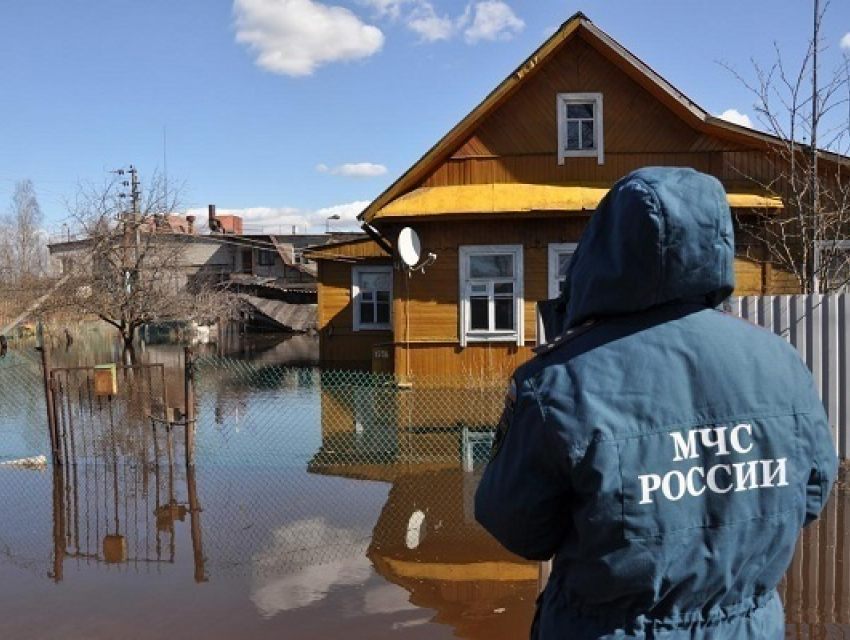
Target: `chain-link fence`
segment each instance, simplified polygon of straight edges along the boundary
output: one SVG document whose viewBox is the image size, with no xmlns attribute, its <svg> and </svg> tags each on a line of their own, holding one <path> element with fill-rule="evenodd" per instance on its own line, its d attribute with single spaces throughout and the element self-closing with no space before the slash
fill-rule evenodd
<svg viewBox="0 0 850 640">
<path fill-rule="evenodd" d="M 430 529 L 428 547 L 463 541 L 463 548 L 487 549 L 486 557 L 518 563 L 474 523 L 472 499 L 479 471 L 488 455 L 493 432 L 503 406 L 504 386 L 463 385 L 464 381 L 418 380 L 409 386 L 398 386 L 391 375 L 356 372 L 323 372 L 318 369 L 263 365 L 230 358 L 200 357 L 196 361 L 198 431 L 195 440 L 195 457 L 203 493 L 214 491 L 217 505 L 232 505 L 226 514 L 215 508 L 205 510 L 204 522 L 213 522 L 204 540 L 210 557 L 226 558 L 235 565 L 250 565 L 262 574 L 325 564 L 354 563 L 345 570 L 355 575 L 368 568 L 367 552 L 373 559 L 388 548 L 406 549 L 408 532 L 412 551 L 436 521 L 443 523 L 439 535 Z M 392 498 L 404 485 L 405 505 Z M 235 536 L 241 540 L 238 549 L 231 543 Z M 270 551 L 267 530 L 273 530 Z"/>
<path fill-rule="evenodd" d="M 44 428 L 45 404 L 45 393 L 40 361 L 38 352 L 34 350 L 32 344 L 12 340 L 4 356 L 0 357 L 0 461 L 40 455 L 49 451 L 49 440 L 47 432 Z"/>
<path fill-rule="evenodd" d="M 65 361 L 54 379 L 60 401 L 60 425 L 76 438 L 65 466 L 51 467 L 41 362 L 32 344 L 13 344 L 0 363 L 0 560 L 49 579 L 73 582 L 77 571 L 98 570 L 175 573 L 187 581 L 249 579 L 255 604 L 264 616 L 304 605 L 333 587 L 359 584 L 373 572 L 406 589 L 414 602 L 440 609 L 462 601 L 465 611 L 492 611 L 520 600 L 533 600 L 538 568 L 504 551 L 474 520 L 474 495 L 504 401 L 504 383 L 474 379 L 415 379 L 411 385 L 399 385 L 391 376 L 358 372 L 327 372 L 203 354 L 194 360 L 196 406 L 195 467 L 186 467 L 182 421 L 168 426 L 168 409 L 181 409 L 185 392 L 184 363 L 177 358 L 160 372 L 157 368 L 117 371 L 118 392 L 109 399 L 92 393 L 90 379 Z M 827 620 L 849 623 L 846 531 L 848 494 L 838 490 L 821 521 L 807 530 L 782 589 L 794 633 Z"/>
<path fill-rule="evenodd" d="M 523 580 L 534 579 L 535 572 L 508 554 L 474 523 L 472 500 L 480 468 L 487 455 L 503 401 L 503 386 L 420 380 L 411 386 L 397 386 L 391 376 L 279 366 L 215 356 L 202 356 L 195 359 L 196 400 L 195 467 L 185 470 L 185 425 L 169 421 L 169 409 L 185 412 L 183 362 L 167 367 L 116 367 L 116 393 L 106 396 L 96 394 L 92 367 L 53 367 L 51 383 L 64 464 L 53 473 L 15 467 L 0 477 L 24 490 L 3 494 L 4 511 L 29 514 L 0 524 L 0 545 L 6 530 L 23 531 L 25 521 L 37 521 L 39 534 L 7 540 L 8 554 L 32 559 L 44 574 L 61 577 L 68 562 L 152 567 L 167 561 L 175 530 L 189 529 L 195 580 L 246 572 L 260 580 L 330 567 L 348 576 L 377 568 L 391 574 L 441 548 L 461 546 L 517 567 Z M 51 460 L 39 354 L 29 346 L 9 352 L 0 367 L 0 399 L 6 415 L 0 427 L 11 433 L 20 430 L 19 416 L 26 415 L 35 438 L 28 444 L 3 450 L 3 459 L 18 464 L 25 456 Z M 42 506 L 30 514 L 29 504 Z"/>
</svg>

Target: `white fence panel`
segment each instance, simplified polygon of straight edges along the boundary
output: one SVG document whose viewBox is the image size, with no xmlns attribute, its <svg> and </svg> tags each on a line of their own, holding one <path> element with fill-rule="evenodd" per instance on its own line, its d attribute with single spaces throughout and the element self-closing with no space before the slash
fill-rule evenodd
<svg viewBox="0 0 850 640">
<path fill-rule="evenodd" d="M 797 350 L 811 371 L 828 416 L 834 440 L 840 457 L 847 458 L 850 451 L 850 391 L 848 387 L 848 363 L 850 359 L 850 340 L 847 335 L 850 328 L 850 294 L 821 295 L 820 294 L 786 296 L 759 296 L 737 297 L 730 300 L 729 308 L 731 312 L 754 323 L 769 329 L 788 340 Z"/>
</svg>

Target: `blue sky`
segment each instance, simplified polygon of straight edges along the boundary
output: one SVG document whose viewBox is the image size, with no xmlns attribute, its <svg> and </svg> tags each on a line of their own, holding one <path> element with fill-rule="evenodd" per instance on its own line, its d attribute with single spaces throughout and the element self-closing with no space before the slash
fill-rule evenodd
<svg viewBox="0 0 850 640">
<path fill-rule="evenodd" d="M 425 152 L 575 12 L 579 10 L 706 110 L 716 115 L 732 109 L 754 120 L 753 98 L 720 61 L 753 78 L 751 58 L 766 65 L 773 61 L 775 42 L 791 64 L 800 60 L 811 30 L 811 0 L 599 0 L 584 3 L 562 0 L 111 0 L 0 0 L 0 214 L 8 210 L 16 180 L 32 179 L 50 231 L 58 234 L 67 218 L 65 202 L 74 197 L 79 182 L 102 182 L 107 170 L 135 163 L 143 180 L 166 167 L 170 182 L 185 182 L 184 208 L 206 210 L 207 204 L 245 216 L 247 231 L 287 232 L 292 228 L 323 230 L 329 215 L 341 215 L 331 228 L 351 228 L 353 217 Z M 825 76 L 850 52 L 850 1 L 832 0 L 822 35 L 827 50 L 820 63 Z"/>
</svg>

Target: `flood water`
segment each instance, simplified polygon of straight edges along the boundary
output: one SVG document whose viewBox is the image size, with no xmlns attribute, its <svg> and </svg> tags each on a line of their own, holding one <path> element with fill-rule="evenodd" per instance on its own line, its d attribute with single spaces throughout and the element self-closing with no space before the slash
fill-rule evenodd
<svg viewBox="0 0 850 640">
<path fill-rule="evenodd" d="M 329 392 L 310 363 L 311 343 L 266 340 L 236 345 L 223 365 L 199 369 L 197 450 L 195 470 L 155 462 L 112 428 L 108 441 L 91 434 L 85 454 L 63 468 L 0 466 L 0 639 L 304 638 L 447 638 L 494 639 L 527 637 L 538 587 L 538 567 L 506 552 L 474 522 L 472 505 L 481 467 L 465 471 L 454 445 L 437 450 L 433 432 L 425 434 L 415 457 L 383 426 L 367 418 L 371 395 L 359 395 L 347 405 L 339 391 Z M 822 519 L 806 531 L 781 592 L 786 603 L 788 638 L 850 638 L 850 494 L 842 484 L 834 492 Z M 36 401 L 16 413 L 0 411 L 0 462 L 46 454 L 50 446 Z M 116 355 L 107 341 L 90 340 L 55 354 L 56 366 L 110 361 Z M 183 349 L 170 345 L 149 346 L 143 358 L 167 364 L 166 387 L 171 398 L 181 394 L 180 366 Z M 174 431 L 173 457 L 184 455 L 180 434 Z M 276 366 L 288 360 L 301 366 L 281 372 Z"/>
</svg>

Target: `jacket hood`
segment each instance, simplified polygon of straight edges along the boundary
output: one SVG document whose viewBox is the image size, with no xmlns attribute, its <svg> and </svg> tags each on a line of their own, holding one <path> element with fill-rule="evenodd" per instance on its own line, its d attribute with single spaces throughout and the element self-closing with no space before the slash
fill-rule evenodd
<svg viewBox="0 0 850 640">
<path fill-rule="evenodd" d="M 651 167 L 634 171 L 616 183 L 598 206 L 591 218 L 569 266 L 559 304 L 566 312 L 566 327 L 573 327 L 591 319 L 637 312 L 670 302 L 681 301 L 699 302 L 714 308 L 731 295 L 734 288 L 734 237 L 731 216 L 724 188 L 716 178 L 688 168 Z"/>
</svg>

